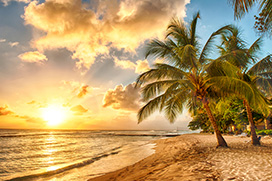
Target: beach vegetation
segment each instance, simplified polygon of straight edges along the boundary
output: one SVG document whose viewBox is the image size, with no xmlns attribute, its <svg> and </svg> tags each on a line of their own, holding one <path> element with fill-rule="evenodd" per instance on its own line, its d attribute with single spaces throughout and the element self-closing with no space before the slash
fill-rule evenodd
<svg viewBox="0 0 272 181">
<path fill-rule="evenodd" d="M 230 93 L 248 91 L 245 97 L 249 99 L 253 94 L 250 86 L 242 80 L 238 78 L 236 73 L 240 69 L 233 65 L 227 61 L 223 60 L 238 53 L 236 52 L 231 52 L 213 60 L 208 57 L 213 47 L 213 42 L 218 35 L 226 33 L 232 27 L 227 25 L 214 32 L 209 38 L 202 49 L 198 42 L 198 38 L 196 34 L 196 25 L 199 17 L 199 13 L 197 13 L 191 22 L 188 27 L 181 20 L 173 19 L 167 29 L 165 40 L 153 39 L 147 44 L 146 51 L 146 57 L 152 57 L 161 59 L 164 63 L 156 63 L 153 68 L 145 72 L 138 77 L 136 84 L 137 87 L 142 86 L 142 93 L 143 101 L 148 102 L 138 111 L 138 123 L 142 121 L 156 110 L 163 111 L 170 122 L 174 121 L 178 114 L 182 112 L 186 107 L 192 114 L 202 106 L 206 113 L 212 126 L 217 139 L 218 146 L 227 147 L 227 143 L 222 136 L 214 116 L 210 107 L 210 103 L 215 99 L 221 97 L 230 95 Z"/>
<path fill-rule="evenodd" d="M 251 130 L 251 136 L 253 145 L 259 145 L 260 143 L 256 134 L 252 111 L 260 112 L 264 115 L 268 115 L 269 111 L 269 102 L 265 95 L 271 92 L 272 63 L 270 54 L 262 60 L 258 61 L 256 54 L 260 49 L 262 38 L 257 39 L 249 48 L 246 48 L 246 44 L 240 36 L 240 30 L 236 27 L 232 25 L 227 25 L 219 29 L 212 34 L 201 49 L 196 32 L 196 27 L 198 19 L 200 16 L 198 12 L 188 26 L 180 20 L 173 18 L 166 31 L 166 35 L 165 40 L 153 39 L 147 44 L 145 53 L 146 58 L 151 57 L 160 59 L 164 63 L 155 63 L 153 68 L 143 73 L 137 78 L 136 87 L 142 87 L 142 95 L 143 101 L 148 102 L 138 111 L 138 121 L 139 123 L 157 110 L 164 112 L 168 120 L 172 123 L 177 117 L 186 107 L 195 119 L 190 125 L 193 130 L 198 127 L 205 128 L 206 131 L 211 130 L 205 120 L 209 120 L 213 131 L 216 135 L 218 146 L 227 147 L 227 144 L 221 134 L 223 132 L 227 132 L 229 126 L 238 124 L 238 128 L 245 124 L 245 119 L 240 119 L 243 115 L 241 111 L 241 103 L 246 111 Z M 213 108 L 221 101 L 221 106 L 224 101 L 233 97 L 237 98 L 240 106 L 230 104 L 230 108 L 223 114 L 217 109 Z M 214 47 L 214 39 L 220 35 L 221 37 L 221 44 L 217 47 L 221 55 L 215 59 L 208 58 Z M 235 114 L 239 108 L 240 114 Z"/>
<path fill-rule="evenodd" d="M 243 132 L 247 131 L 247 125 L 249 124 L 246 109 L 243 103 L 243 100 L 238 98 L 239 97 L 226 97 L 228 98 L 221 99 L 214 105 L 211 108 L 215 118 L 216 118 L 219 129 L 222 133 L 235 134 L 239 134 Z M 202 132 L 208 133 L 209 132 L 213 132 L 212 126 L 211 126 L 207 116 L 204 110 L 203 109 L 199 109 L 193 117 L 192 121 L 190 121 L 188 125 L 189 129 L 194 130 L 202 129 Z M 252 110 L 252 114 L 254 125 L 263 123 L 266 118 L 267 117 L 260 112 L 257 112 L 254 110 Z"/>
<path fill-rule="evenodd" d="M 256 130 L 257 135 L 272 135 L 272 130 L 270 129 L 266 130 Z"/>
<path fill-rule="evenodd" d="M 222 56 L 229 54 L 232 52 L 236 52 L 239 55 L 230 56 L 225 60 L 234 65 L 240 69 L 236 72 L 237 78 L 247 83 L 251 90 L 252 96 L 244 96 L 249 93 L 247 91 L 237 92 L 238 97 L 241 98 L 246 109 L 248 119 L 250 126 L 252 142 L 253 145 L 259 145 L 260 143 L 257 137 L 255 130 L 255 125 L 253 119 L 252 113 L 252 109 L 263 114 L 268 116 L 269 112 L 269 101 L 265 95 L 269 95 L 272 90 L 271 82 L 272 84 L 272 67 L 271 54 L 262 59 L 258 60 L 257 54 L 260 49 L 262 41 L 262 38 L 258 38 L 249 48 L 246 48 L 246 43 L 242 40 L 240 30 L 233 25 L 229 32 L 221 35 L 221 46 L 218 47 Z"/>
</svg>

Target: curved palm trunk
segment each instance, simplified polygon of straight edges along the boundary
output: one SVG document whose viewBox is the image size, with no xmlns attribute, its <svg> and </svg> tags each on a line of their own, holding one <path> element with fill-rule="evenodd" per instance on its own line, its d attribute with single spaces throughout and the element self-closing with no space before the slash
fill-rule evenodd
<svg viewBox="0 0 272 181">
<path fill-rule="evenodd" d="M 247 100 L 244 99 L 244 104 L 246 108 L 247 112 L 248 119 L 250 126 L 251 132 L 251 136 L 252 144 L 255 145 L 260 145 L 260 143 L 259 139 L 258 139 L 256 134 L 255 127 L 253 120 L 251 109 L 249 103 L 248 104 Z"/>
<path fill-rule="evenodd" d="M 220 132 L 216 123 L 216 121 L 210 109 L 207 101 L 202 101 L 204 105 L 204 109 L 205 108 L 210 121 L 213 127 L 214 131 L 216 135 L 218 145 L 216 146 L 219 147 L 228 147 L 227 143 L 226 142 Z"/>
</svg>

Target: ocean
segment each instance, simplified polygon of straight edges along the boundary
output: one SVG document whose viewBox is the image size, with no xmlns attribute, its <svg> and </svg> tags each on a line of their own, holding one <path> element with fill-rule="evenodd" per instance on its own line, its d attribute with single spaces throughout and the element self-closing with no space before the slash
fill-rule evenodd
<svg viewBox="0 0 272 181">
<path fill-rule="evenodd" d="M 76 130 L 22 130 L 0 129 L 0 180 L 78 180 L 84 180 L 101 175 L 105 173 L 119 169 L 137 162 L 154 153 L 154 145 L 149 141 L 177 134 L 189 133 L 191 131 L 180 131 L 173 133 L 169 133 L 169 131 L 98 131 Z"/>
</svg>

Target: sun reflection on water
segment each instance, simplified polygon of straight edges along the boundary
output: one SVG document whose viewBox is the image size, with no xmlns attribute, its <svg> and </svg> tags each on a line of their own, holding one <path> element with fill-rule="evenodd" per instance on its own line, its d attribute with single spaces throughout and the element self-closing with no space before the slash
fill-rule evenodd
<svg viewBox="0 0 272 181">
<path fill-rule="evenodd" d="M 55 148 L 52 148 L 52 144 L 55 143 L 56 143 L 57 140 L 56 140 L 55 136 L 51 131 L 47 138 L 45 138 L 46 147 L 44 148 L 43 153 L 45 156 L 46 154 L 46 158 L 44 159 L 44 163 L 49 166 L 49 165 L 53 165 L 49 167 L 45 170 L 50 171 L 55 170 L 59 168 L 60 167 L 54 166 L 55 161 L 56 163 L 56 158 L 53 156 L 51 155 L 55 154 L 53 153 L 59 151 Z"/>
</svg>

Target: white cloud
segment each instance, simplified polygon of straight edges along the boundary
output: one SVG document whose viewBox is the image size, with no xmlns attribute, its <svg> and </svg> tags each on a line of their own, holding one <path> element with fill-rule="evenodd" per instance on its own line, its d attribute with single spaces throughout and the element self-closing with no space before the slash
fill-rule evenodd
<svg viewBox="0 0 272 181">
<path fill-rule="evenodd" d="M 0 39 L 0 43 L 6 42 L 6 39 Z"/>
<path fill-rule="evenodd" d="M 8 6 L 11 1 L 21 2 L 25 3 L 29 3 L 32 1 L 30 0 L 1 0 L 1 2 L 5 5 L 3 6 Z"/>
<path fill-rule="evenodd" d="M 24 62 L 35 63 L 44 63 L 42 62 L 47 61 L 47 57 L 41 53 L 37 51 L 32 51 L 34 52 L 26 52 L 22 54 L 21 53 L 18 57 Z"/>
<path fill-rule="evenodd" d="M 12 47 L 16 46 L 20 43 L 18 42 L 9 42 L 9 45 Z"/>
</svg>

